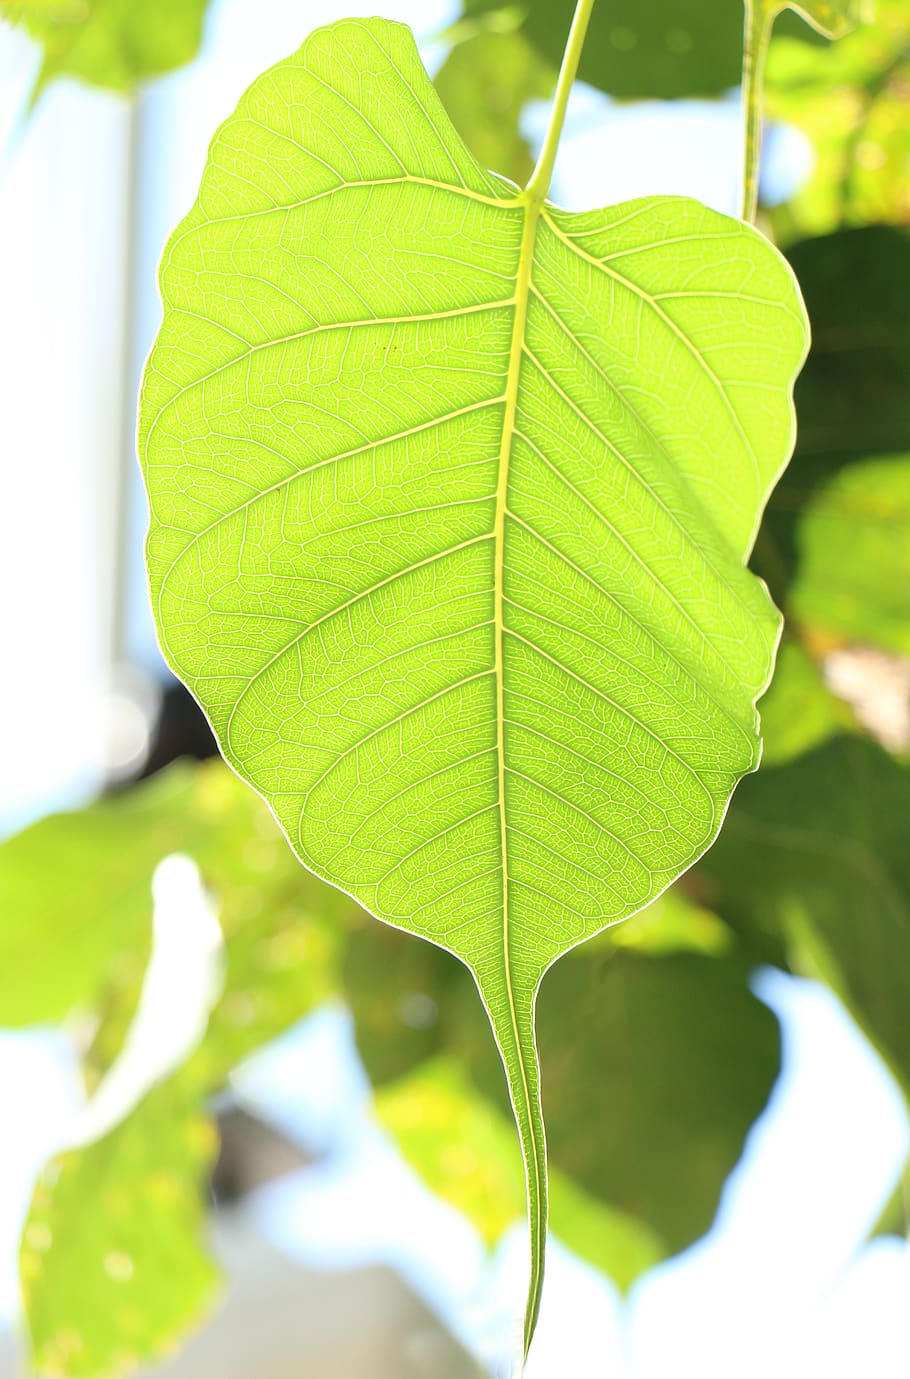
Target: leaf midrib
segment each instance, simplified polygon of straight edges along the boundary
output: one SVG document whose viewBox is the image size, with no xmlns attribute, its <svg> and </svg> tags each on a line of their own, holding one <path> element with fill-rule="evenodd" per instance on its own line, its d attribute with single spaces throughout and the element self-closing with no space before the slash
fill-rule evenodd
<svg viewBox="0 0 910 1379">
<path fill-rule="evenodd" d="M 511 454 L 515 438 L 520 375 L 525 344 L 534 250 L 544 198 L 525 191 L 516 200 L 523 208 L 524 217 L 514 297 L 514 316 L 507 374 L 494 519 L 494 666 L 496 705 L 496 739 L 502 890 L 503 968 L 512 1035 L 522 1088 L 523 1106 L 515 1109 L 526 1121 L 533 1151 L 525 1156 L 527 1173 L 533 1180 L 533 1192 L 529 1192 L 529 1205 L 533 1202 L 534 1219 L 530 1222 L 532 1242 L 541 1239 L 543 1202 L 539 1158 L 542 1148 L 542 1129 L 535 1124 L 534 1104 L 524 1058 L 513 984 L 509 914 L 508 827 L 506 808 L 505 710 L 504 697 L 504 578 L 505 524 L 508 508 L 508 490 Z M 539 1250 L 532 1249 L 528 1315 L 536 1315 L 541 1284 Z"/>
</svg>

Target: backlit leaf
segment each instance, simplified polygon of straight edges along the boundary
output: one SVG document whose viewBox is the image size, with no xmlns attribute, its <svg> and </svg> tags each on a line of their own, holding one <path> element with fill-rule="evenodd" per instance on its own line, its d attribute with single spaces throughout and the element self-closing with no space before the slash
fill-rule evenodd
<svg viewBox="0 0 910 1379">
<path fill-rule="evenodd" d="M 807 345 L 801 301 L 788 267 L 754 230 L 683 199 L 654 199 L 572 216 L 482 170 L 452 130 L 405 28 L 377 20 L 343 22 L 313 34 L 299 53 L 257 80 L 214 140 L 197 202 L 166 248 L 160 279 L 166 315 L 144 378 L 139 440 L 152 511 L 147 563 L 164 655 L 204 706 L 229 761 L 270 803 L 301 860 L 381 918 L 449 948 L 473 970 L 506 1066 L 528 1168 L 533 1264 L 528 1336 L 539 1300 L 545 1217 L 545 1154 L 533 1030 L 535 994 L 544 970 L 571 946 L 644 906 L 711 844 L 736 781 L 758 763 L 756 699 L 768 682 L 779 622 L 763 588 L 743 568 L 766 496 L 793 446 L 792 382 Z"/>
</svg>

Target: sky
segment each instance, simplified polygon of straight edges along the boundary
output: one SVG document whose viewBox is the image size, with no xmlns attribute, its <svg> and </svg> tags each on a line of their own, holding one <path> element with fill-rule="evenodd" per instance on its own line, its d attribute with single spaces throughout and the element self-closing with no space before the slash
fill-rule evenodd
<svg viewBox="0 0 910 1379">
<path fill-rule="evenodd" d="M 450 0 L 309 0 L 218 0 L 202 60 L 151 89 L 143 101 L 142 232 L 131 263 L 124 246 L 130 130 L 124 108 L 105 96 L 66 86 L 49 93 L 24 130 L 15 123 L 27 48 L 17 35 L 0 34 L 0 370 L 7 385 L 0 434 L 11 492 L 0 511 L 0 611 L 21 672 L 4 683 L 0 829 L 86 796 L 99 777 L 102 726 L 123 694 L 105 671 L 111 644 L 111 489 L 131 421 L 129 398 L 157 321 L 154 267 L 165 236 L 192 200 L 210 134 L 258 70 L 295 48 L 308 28 L 344 15 L 383 13 L 413 24 L 431 67 L 444 51 L 432 38 L 453 15 Z M 783 1020 L 785 1073 L 726 1192 L 715 1229 L 703 1243 L 645 1277 L 623 1309 L 611 1284 L 557 1246 L 552 1253 L 539 1334 L 527 1379 L 606 1375 L 614 1379 L 744 1379 L 824 1374 L 827 1379 L 905 1379 L 910 1249 L 897 1240 L 863 1244 L 908 1152 L 908 1118 L 890 1076 L 830 995 L 815 985 L 768 972 L 757 975 L 755 988 Z M 332 1267 L 369 1260 L 392 1260 L 479 1356 L 506 1374 L 504 1338 L 514 1333 L 523 1292 L 524 1246 L 520 1230 L 506 1241 L 491 1267 L 469 1225 L 427 1195 L 369 1119 L 367 1094 L 344 1012 L 329 1009 L 256 1060 L 237 1079 L 238 1095 L 309 1144 L 318 1140 L 335 1151 L 329 1165 L 260 1191 L 249 1207 L 268 1236 L 293 1256 Z M 654 192 L 691 193 L 728 212 L 737 196 L 739 117 L 736 101 L 615 108 L 589 88 L 575 90 L 553 185 L 557 200 L 575 209 Z M 34 1170 L 51 1148 L 86 1132 L 70 1054 L 54 1035 L 0 1035 L 0 1100 L 17 1132 L 0 1143 L 0 1315 L 15 1309 L 15 1236 Z M 145 606 L 140 551 L 144 521 L 134 479 L 127 483 L 129 654 L 152 675 L 159 665 Z M 793 132 L 777 131 L 764 174 L 770 195 L 781 195 L 807 171 L 807 149 Z M 166 1005 L 151 992 L 131 1056 L 132 1094 L 161 1070 L 150 1054 Z M 212 918 L 196 907 L 199 983 L 184 990 L 186 1038 L 197 1027 Z M 159 992 L 184 961 L 165 922 L 156 977 Z M 545 113 L 538 105 L 527 112 L 526 132 L 539 138 Z M 123 283 L 137 284 L 125 313 Z"/>
</svg>

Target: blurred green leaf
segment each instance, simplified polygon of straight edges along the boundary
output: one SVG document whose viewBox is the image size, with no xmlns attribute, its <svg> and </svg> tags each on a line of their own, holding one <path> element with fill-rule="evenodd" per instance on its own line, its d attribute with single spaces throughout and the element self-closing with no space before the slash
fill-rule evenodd
<svg viewBox="0 0 910 1379">
<path fill-rule="evenodd" d="M 810 177 L 787 205 L 772 213 L 777 235 L 788 238 L 823 234 L 844 225 L 871 222 L 905 223 L 910 215 L 910 180 L 907 175 L 910 143 L 910 9 L 905 0 L 876 0 L 872 21 L 824 49 L 776 38 L 770 49 L 766 76 L 766 101 L 768 117 L 791 124 L 807 135 L 816 159 Z"/>
<path fill-rule="evenodd" d="M 802 457 L 841 460 L 910 449 L 910 236 L 905 229 L 872 226 L 805 240 L 790 247 L 786 253 L 801 285 L 812 325 L 812 351 L 796 387 L 800 414 L 799 467 L 791 467 L 783 482 L 795 481 L 807 464 Z"/>
<path fill-rule="evenodd" d="M 794 968 L 821 978 L 837 992 L 910 1094 L 910 850 L 907 845 L 907 824 L 910 817 L 910 768 L 862 738 L 839 738 L 782 767 L 763 770 L 737 793 L 718 844 L 700 865 L 699 874 L 712 884 L 712 901 L 720 913 L 744 929 L 769 930 L 785 938 Z"/>
<path fill-rule="evenodd" d="M 440 1056 L 377 1094 L 376 1111 L 379 1121 L 394 1138 L 406 1160 L 437 1195 L 464 1213 L 490 1247 L 523 1216 L 525 1208 L 523 1165 L 508 1112 L 479 1093 L 458 1061 Z M 623 1289 L 664 1256 L 662 1245 L 643 1223 L 616 1210 L 582 1190 L 556 1169 L 550 1176 L 550 1229 L 574 1252 L 609 1275 Z"/>
<path fill-rule="evenodd" d="M 551 970 L 542 988 L 538 1026 L 552 1163 L 579 1187 L 651 1229 L 669 1255 L 685 1248 L 711 1227 L 723 1184 L 740 1156 L 747 1133 L 767 1102 L 779 1069 L 779 1035 L 776 1020 L 747 988 L 748 967 L 739 956 L 713 957 L 681 952 L 655 957 L 623 949 L 594 963 L 579 956 Z"/>
<path fill-rule="evenodd" d="M 758 0 L 775 12 L 789 8 L 802 16 L 820 32 L 831 38 L 839 38 L 848 33 L 859 24 L 869 19 L 872 8 L 871 0 Z"/>
<path fill-rule="evenodd" d="M 434 79 L 434 85 L 451 120 L 471 151 L 484 168 L 493 169 L 523 188 L 531 174 L 533 162 L 527 143 L 520 131 L 520 118 L 524 105 L 532 99 L 549 97 L 555 81 L 555 73 L 521 33 L 482 30 L 454 47 Z"/>
<path fill-rule="evenodd" d="M 765 1105 L 779 1067 L 777 1022 L 747 988 L 748 963 L 720 919 L 688 901 L 677 889 L 631 920 L 577 950 L 548 974 L 543 986 L 538 1021 L 553 1187 L 551 1228 L 568 1246 L 626 1287 L 656 1260 L 688 1246 L 710 1227 L 725 1180 L 739 1157 L 746 1134 Z M 490 1243 L 523 1214 L 522 1162 L 509 1131 L 509 1102 L 500 1064 L 490 1048 L 483 1013 L 468 972 L 442 951 L 430 965 L 419 942 L 373 925 L 372 943 L 349 993 L 362 1055 L 382 1086 L 376 1098 L 379 1118 L 400 1143 L 403 1153 L 434 1190 L 468 1215 Z M 401 1014 L 403 996 L 426 1002 L 435 1015 L 430 1029 L 415 1029 Z M 390 999 L 384 1009 L 375 991 L 378 970 Z M 670 921 L 670 937 L 661 933 L 664 920 Z"/>
<path fill-rule="evenodd" d="M 610 928 L 594 942 L 605 948 L 631 949 L 650 955 L 664 955 L 676 952 L 688 952 L 717 957 L 730 951 L 733 937 L 728 927 L 712 912 L 698 905 L 684 889 L 686 879 L 670 888 L 626 923 Z"/>
<path fill-rule="evenodd" d="M 786 634 L 778 655 L 773 682 L 761 702 L 763 737 L 763 769 L 796 758 L 832 737 L 856 727 L 851 709 L 826 686 L 820 666 L 801 643 Z"/>
<path fill-rule="evenodd" d="M 472 984 L 466 968 L 448 952 L 431 944 L 416 942 L 410 935 L 367 917 L 351 933 L 342 958 L 343 991 L 354 1018 L 358 1051 L 371 1082 L 377 1088 L 398 1079 L 447 1046 L 446 1016 L 453 993 Z"/>
<path fill-rule="evenodd" d="M 743 46 L 743 0 L 612 0 L 594 7 L 579 72 L 580 79 L 619 99 L 669 99 L 716 96 L 740 84 Z M 493 15 L 516 15 L 523 31 L 551 67 L 558 67 L 573 15 L 575 0 L 527 0 L 518 7 L 500 0 L 465 0 L 464 10 L 467 21 L 480 21 Z M 826 18 L 820 11 L 831 8 L 838 33 L 856 19 L 861 4 L 856 0 L 808 0 L 805 9 L 817 27 L 825 28 Z M 778 19 L 775 33 L 801 40 L 800 47 L 822 42 L 802 18 L 791 12 Z"/>
<path fill-rule="evenodd" d="M 170 71 L 190 61 L 198 52 L 208 0 L 58 0 L 0 0 L 0 17 L 23 27 L 43 48 L 43 59 L 33 97 L 53 80 L 68 75 L 95 86 L 130 93 L 140 82 Z"/>
<path fill-rule="evenodd" d="M 83 810 L 48 817 L 0 845 L 0 1027 L 59 1021 L 72 1010 L 88 1005 L 112 973 L 125 982 L 140 980 L 150 945 L 152 908 L 151 881 L 158 862 L 175 851 L 192 849 L 212 826 L 210 820 L 192 809 L 195 774 L 180 766 L 141 789 L 106 799 Z"/>
<path fill-rule="evenodd" d="M 61 1155 L 48 1165 L 38 1182 L 20 1248 L 20 1272 L 35 1367 L 41 1374 L 96 1377 L 124 1373 L 169 1351 L 198 1320 L 217 1295 L 217 1271 L 205 1248 L 206 1201 L 203 1193 L 218 1145 L 214 1127 L 202 1112 L 197 1095 L 170 1082 L 157 1087 L 128 1119 L 92 1146 Z"/>
<path fill-rule="evenodd" d="M 799 566 L 790 594 L 790 608 L 796 619 L 835 635 L 906 655 L 910 654 L 910 453 L 904 455 L 875 458 L 843 467 L 819 490 L 803 514 L 799 526 Z"/>
<path fill-rule="evenodd" d="M 216 1269 L 205 1253 L 202 1230 L 207 1184 L 217 1137 L 204 1108 L 236 1063 L 338 990 L 338 955 L 346 926 L 358 915 L 353 901 L 301 871 L 264 804 L 218 761 L 196 768 L 181 766 L 126 794 L 54 821 L 55 884 L 67 891 L 70 880 L 93 866 L 92 886 L 82 888 L 82 925 L 92 929 L 93 901 L 111 877 L 136 866 L 143 880 L 128 892 L 137 915 L 151 912 L 150 880 L 153 867 L 178 844 L 198 865 L 215 902 L 226 945 L 225 983 L 201 1043 L 177 1072 L 155 1086 L 123 1122 L 98 1141 L 56 1157 L 41 1178 L 23 1236 L 21 1268 L 33 1355 L 43 1372 L 83 1376 L 119 1373 L 165 1353 L 201 1315 L 214 1297 Z M 137 980 L 106 976 L 101 962 L 85 977 L 83 997 L 96 990 L 101 1026 L 88 1056 L 94 1082 L 108 1068 L 121 1046 L 136 1004 Z M 44 880 L 48 853 L 29 852 L 32 888 Z M 108 963 L 117 962 L 119 934 L 107 929 Z M 27 894 L 29 873 L 23 863 L 18 878 Z"/>
<path fill-rule="evenodd" d="M 800 426 L 795 456 L 771 498 L 756 548 L 754 564 L 768 581 L 778 604 L 819 643 L 855 640 L 897 653 L 910 652 L 910 235 L 895 227 L 865 227 L 792 245 L 788 255 L 802 287 L 813 328 L 812 351 L 795 390 Z"/>
<path fill-rule="evenodd" d="M 613 0 L 594 7 L 579 71 L 579 78 L 620 99 L 671 98 L 700 95 L 715 95 L 738 84 L 741 66 L 743 14 L 738 0 Z M 526 0 L 524 31 L 551 67 L 558 67 L 574 11 L 574 0 Z M 494 0 L 466 0 L 465 13 L 473 16 L 503 7 Z"/>
</svg>

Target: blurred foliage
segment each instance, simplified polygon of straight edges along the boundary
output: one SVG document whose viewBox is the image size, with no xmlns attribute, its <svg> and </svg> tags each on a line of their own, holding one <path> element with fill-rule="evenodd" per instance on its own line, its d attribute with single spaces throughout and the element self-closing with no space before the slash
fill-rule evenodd
<svg viewBox="0 0 910 1379">
<path fill-rule="evenodd" d="M 775 599 L 813 645 L 823 648 L 845 641 L 855 641 L 896 653 L 910 654 L 910 237 L 904 229 L 870 226 L 796 243 L 787 251 L 804 293 L 812 327 L 812 350 L 796 388 L 799 428 L 796 452 L 769 503 L 755 552 L 755 566 L 768 582 Z"/>
<path fill-rule="evenodd" d="M 853 730 L 856 726 L 854 715 L 845 703 L 827 688 L 819 663 L 792 633 L 786 632 L 779 651 L 774 679 L 761 704 L 763 736 L 763 766 L 778 765 L 798 757 L 836 734 Z"/>
<path fill-rule="evenodd" d="M 800 564 L 790 599 L 791 613 L 803 623 L 823 628 L 846 639 L 862 641 L 906 655 L 910 653 L 910 452 L 844 466 L 819 488 L 800 523 Z"/>
<path fill-rule="evenodd" d="M 739 84 L 743 50 L 743 10 L 740 0 L 615 0 L 594 7 L 578 77 L 619 100 L 718 96 Z M 523 32 L 554 73 L 558 69 L 575 7 L 574 0 L 526 0 L 518 5 L 505 0 L 464 0 L 464 17 L 453 33 L 470 37 L 482 28 Z M 855 23 L 858 0 L 807 0 L 806 14 L 814 12 L 814 22 L 835 31 Z M 792 12 L 778 20 L 777 32 L 802 40 L 802 46 L 819 42 L 817 34 Z"/>
<path fill-rule="evenodd" d="M 425 1063 L 399 1081 L 377 1090 L 376 1111 L 380 1123 L 392 1134 L 402 1154 L 431 1189 L 470 1219 L 486 1243 L 494 1246 L 505 1231 L 523 1219 L 525 1211 L 524 1174 L 510 1109 L 497 1098 L 485 1097 L 467 1075 L 464 1066 L 456 1057 L 442 1057 Z M 666 1249 L 641 1218 L 613 1209 L 553 1165 L 550 1174 L 550 1229 L 583 1259 L 605 1271 L 624 1290 L 666 1254 Z"/>
<path fill-rule="evenodd" d="M 201 41 L 203 21 L 209 0 L 0 0 L 0 18 L 20 26 L 42 46 L 43 58 L 31 99 L 52 81 L 60 77 L 72 77 L 98 87 L 125 93 L 132 91 L 140 82 L 166 73 L 189 62 L 196 55 Z"/>
<path fill-rule="evenodd" d="M 910 1095 L 910 958 L 910 766 L 886 754 L 875 744 L 856 738 L 838 738 L 783 766 L 764 770 L 741 786 L 718 843 L 700 866 L 713 902 L 736 927 L 783 942 L 792 969 L 820 978 L 836 992 L 889 1063 L 906 1094 Z"/>
<path fill-rule="evenodd" d="M 652 956 L 630 948 L 613 950 L 605 943 L 593 952 L 580 949 L 548 973 L 541 989 L 537 1023 L 550 1156 L 554 1169 L 598 1202 L 645 1227 L 663 1256 L 678 1252 L 709 1229 L 718 1204 L 718 1189 L 738 1161 L 747 1132 L 767 1101 L 780 1065 L 777 1021 L 747 988 L 748 961 L 741 952 L 711 957 L 684 951 Z M 508 1107 L 489 1037 L 471 1002 L 449 1044 L 461 1053 L 478 1086 L 507 1114 Z M 624 1282 L 635 1278 L 627 1264 Z"/>
<path fill-rule="evenodd" d="M 722 1185 L 741 1153 L 744 1138 L 770 1093 L 780 1063 L 776 1021 L 747 988 L 748 960 L 729 928 L 676 889 L 637 917 L 576 950 L 545 977 L 537 1017 L 551 1164 L 561 1184 L 553 1193 L 552 1228 L 567 1244 L 627 1287 L 642 1268 L 689 1245 L 710 1227 Z M 347 951 L 345 992 L 354 1014 L 361 1057 L 375 1086 L 393 1085 L 380 1096 L 381 1118 L 402 1137 L 403 1151 L 434 1189 L 471 1215 L 486 1240 L 522 1217 L 523 1179 L 503 1075 L 471 977 L 452 956 L 368 920 Z M 465 1150 L 474 1134 L 496 1147 L 491 1157 Z M 454 1139 L 444 1136 L 448 1118 Z"/>
<path fill-rule="evenodd" d="M 180 1095 L 171 1084 L 156 1087 L 137 1110 L 108 1135 L 87 1149 L 70 1151 L 51 1161 L 38 1180 L 20 1248 L 20 1273 L 35 1365 L 40 1374 L 86 1376 L 123 1373 L 170 1350 L 206 1311 L 217 1295 L 217 1269 L 205 1250 L 206 1186 L 217 1146 L 217 1135 L 194 1095 Z"/>
<path fill-rule="evenodd" d="M 494 170 L 520 186 L 525 186 L 533 168 L 531 153 L 519 127 L 523 107 L 531 99 L 549 97 L 554 83 L 554 73 L 522 33 L 482 29 L 455 45 L 435 77 L 435 86 L 450 117 L 469 147 L 483 167 Z"/>
<path fill-rule="evenodd" d="M 767 66 L 767 114 L 801 130 L 811 143 L 816 164 L 808 181 L 786 205 L 773 213 L 773 222 L 778 239 L 822 234 L 842 226 L 869 223 L 906 223 L 910 215 L 910 7 L 905 0 L 875 0 L 874 18 L 830 48 L 818 48 L 780 38 L 772 43 Z"/>
<path fill-rule="evenodd" d="M 80 813 L 50 816 L 4 844 L 0 864 L 0 913 L 9 919 L 0 926 L 0 1019 L 6 1027 L 56 1021 L 73 1010 L 91 1004 L 114 963 L 114 978 L 124 983 L 141 979 L 151 940 L 151 884 L 153 872 L 161 858 L 183 846 L 195 846 L 206 822 L 186 814 L 187 778 L 174 774 L 153 782 L 145 791 L 109 798 Z"/>
<path fill-rule="evenodd" d="M 225 945 L 225 981 L 202 1040 L 181 1068 L 152 1088 L 135 1110 L 106 1136 L 53 1159 L 38 1184 L 23 1236 L 21 1267 L 32 1350 L 43 1372 L 78 1375 L 113 1374 L 167 1351 L 215 1296 L 215 1268 L 205 1253 L 203 1231 L 209 1172 L 218 1142 L 206 1106 L 236 1063 L 338 990 L 337 954 L 345 923 L 357 910 L 351 901 L 301 871 L 263 803 L 218 762 L 196 767 L 180 765 L 126 794 L 38 824 L 0 848 L 0 894 L 6 900 L 0 934 L 22 936 L 13 1010 L 46 1019 L 89 1009 L 99 1022 L 92 1041 L 84 1051 L 88 1084 L 93 1087 L 121 1049 L 139 992 L 133 962 L 123 963 L 121 944 L 131 956 L 135 932 L 147 933 L 152 911 L 151 876 L 157 863 L 178 850 L 196 861 L 217 908 Z M 107 952 L 92 944 L 83 962 L 71 960 L 79 945 L 58 947 L 50 941 L 62 896 L 68 897 L 76 934 L 92 931 L 101 913 Z M 46 981 L 56 997 L 53 1009 L 40 999 Z M 129 923 L 116 928 L 125 913 L 120 891 L 130 899 Z M 19 926 L 25 903 L 31 920 L 27 932 Z M 8 1023 L 5 991 L 0 1023 Z"/>
</svg>

